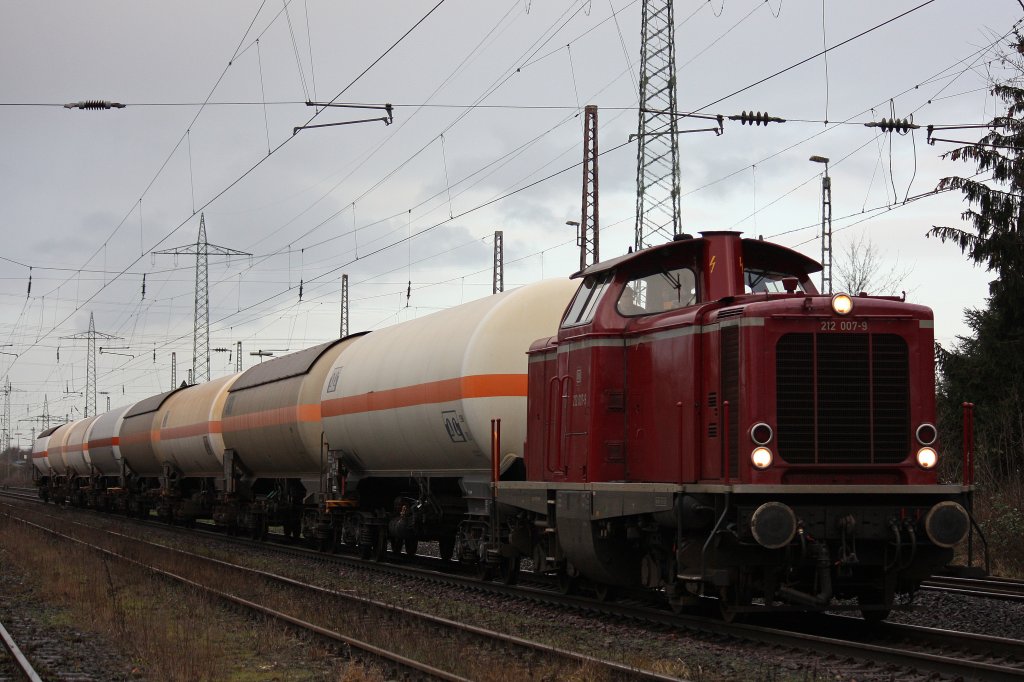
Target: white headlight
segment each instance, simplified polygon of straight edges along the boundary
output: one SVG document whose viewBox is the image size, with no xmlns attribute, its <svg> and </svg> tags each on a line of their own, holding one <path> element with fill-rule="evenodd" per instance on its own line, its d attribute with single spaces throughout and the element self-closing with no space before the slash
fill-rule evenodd
<svg viewBox="0 0 1024 682">
<path fill-rule="evenodd" d="M 756 469 L 763 470 L 767 468 L 772 464 L 773 456 L 771 450 L 766 447 L 756 447 L 751 453 L 751 462 Z"/>
<path fill-rule="evenodd" d="M 923 447 L 918 450 L 916 457 L 918 465 L 924 469 L 931 469 L 935 467 L 937 463 L 938 457 L 937 451 L 931 447 Z"/>
<path fill-rule="evenodd" d="M 847 315 L 853 310 L 853 302 L 851 296 L 841 293 L 833 296 L 831 304 L 834 312 L 840 315 Z"/>
</svg>

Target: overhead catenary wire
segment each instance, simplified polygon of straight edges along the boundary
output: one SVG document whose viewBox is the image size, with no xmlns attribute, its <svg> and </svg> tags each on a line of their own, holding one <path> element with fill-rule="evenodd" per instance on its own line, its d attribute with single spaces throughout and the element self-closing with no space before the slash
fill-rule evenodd
<svg viewBox="0 0 1024 682">
<path fill-rule="evenodd" d="M 354 205 L 353 207 L 353 217 L 354 215 Z"/>
</svg>

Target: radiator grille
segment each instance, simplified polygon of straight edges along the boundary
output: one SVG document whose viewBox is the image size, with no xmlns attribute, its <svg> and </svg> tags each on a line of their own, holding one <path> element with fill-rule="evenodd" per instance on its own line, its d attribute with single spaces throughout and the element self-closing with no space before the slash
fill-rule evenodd
<svg viewBox="0 0 1024 682">
<path fill-rule="evenodd" d="M 781 337 L 776 348 L 776 380 L 777 412 L 780 456 L 789 463 L 858 464 L 901 462 L 907 456 L 909 444 L 909 381 L 907 344 L 902 337 L 890 334 L 827 334 L 793 333 Z"/>
</svg>

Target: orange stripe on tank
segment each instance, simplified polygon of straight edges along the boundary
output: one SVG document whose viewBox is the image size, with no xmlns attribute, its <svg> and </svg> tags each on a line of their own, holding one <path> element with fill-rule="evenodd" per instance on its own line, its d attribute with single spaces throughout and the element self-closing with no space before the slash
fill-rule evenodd
<svg viewBox="0 0 1024 682">
<path fill-rule="evenodd" d="M 115 446 L 120 444 L 120 438 L 115 436 L 116 437 L 90 440 L 87 446 L 91 449 L 94 448 Z"/>
<path fill-rule="evenodd" d="M 160 429 L 152 433 L 154 442 L 158 441 L 179 439 L 221 433 L 221 421 L 210 421 L 206 422 L 188 424 L 181 426 L 165 428 Z"/>
<path fill-rule="evenodd" d="M 323 416 L 328 417 L 446 402 L 474 398 L 507 397 L 525 397 L 527 393 L 527 374 L 491 374 L 487 375 L 476 375 L 438 381 L 327 400 L 322 403 Z"/>
<path fill-rule="evenodd" d="M 228 433 L 236 432 L 254 428 L 300 423 L 318 422 L 321 418 L 320 404 L 318 403 L 262 410 L 238 414 L 224 417 L 222 421 L 223 432 Z"/>
</svg>

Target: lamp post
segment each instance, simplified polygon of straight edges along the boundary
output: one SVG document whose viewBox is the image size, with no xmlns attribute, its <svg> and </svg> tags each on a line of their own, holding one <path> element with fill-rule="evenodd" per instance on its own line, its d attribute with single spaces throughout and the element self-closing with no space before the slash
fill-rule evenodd
<svg viewBox="0 0 1024 682">
<path fill-rule="evenodd" d="M 821 287 L 822 293 L 832 294 L 832 217 L 831 184 L 828 167 L 830 159 L 822 156 L 815 155 L 810 157 L 811 162 L 824 164 L 825 168 L 822 179 L 821 260 L 822 264 Z"/>
</svg>

